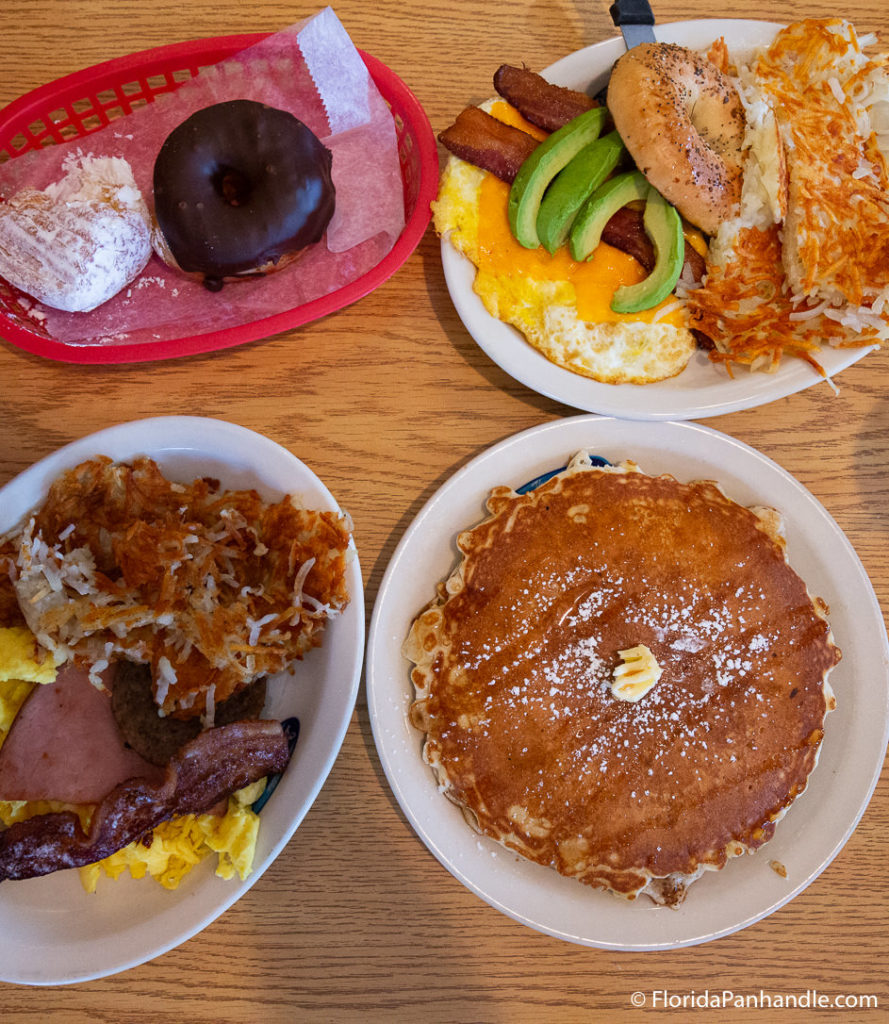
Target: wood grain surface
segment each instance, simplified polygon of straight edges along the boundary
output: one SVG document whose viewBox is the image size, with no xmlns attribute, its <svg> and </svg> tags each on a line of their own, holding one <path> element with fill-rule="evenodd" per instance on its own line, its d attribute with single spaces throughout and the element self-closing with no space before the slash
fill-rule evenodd
<svg viewBox="0 0 889 1024">
<path fill-rule="evenodd" d="M 524 927 L 482 902 L 445 871 L 417 838 L 389 789 L 376 754 L 363 691 L 339 757 L 312 809 L 284 852 L 244 898 L 200 934 L 151 962 L 103 981 L 46 989 L 0 984 L 0 1021 L 85 1022 L 470 1021 L 627 1021 L 653 1018 L 799 1021 L 810 1017 L 805 1009 L 716 1011 L 630 1006 L 634 991 L 871 994 L 880 1001 L 877 1009 L 820 1012 L 818 1020 L 889 1020 L 886 941 L 889 897 L 883 877 L 889 852 L 889 782 L 885 771 L 859 827 L 825 873 L 790 904 L 751 928 L 708 944 L 666 953 L 621 953 L 570 945 Z M 409 261 L 385 284 L 355 305 L 307 327 L 224 352 L 165 362 L 97 367 L 51 363 L 0 341 L 0 485 L 65 443 L 112 424 L 167 413 L 215 416 L 252 428 L 291 450 L 320 476 L 353 518 L 365 578 L 368 616 L 390 555 L 413 517 L 438 486 L 469 459 L 511 434 L 576 412 L 517 383 L 490 361 L 460 324 L 445 287 L 437 240 L 430 229 Z M 385 62 L 411 86 L 439 132 L 466 103 L 488 97 L 492 72 L 503 61 L 542 68 L 567 53 L 615 34 L 605 0 L 454 0 L 438 6 L 415 0 L 344 0 L 334 7 L 356 44 Z M 885 611 L 889 606 L 889 357 L 882 351 L 841 373 L 838 396 L 823 384 L 766 406 L 705 421 L 776 460 L 824 504 L 856 548 Z M 0 14 L 0 105 L 60 76 L 115 56 L 175 41 L 221 34 L 280 29 L 317 10 L 307 3 L 170 0 L 4 0 Z M 819 0 L 778 4 L 744 0 L 713 6 L 666 0 L 655 5 L 660 22 L 712 15 L 786 20 L 835 14 L 836 6 Z M 889 6 L 855 0 L 842 9 L 862 29 L 881 29 L 889 43 Z M 0 954 L 17 940 L 3 934 Z"/>
</svg>

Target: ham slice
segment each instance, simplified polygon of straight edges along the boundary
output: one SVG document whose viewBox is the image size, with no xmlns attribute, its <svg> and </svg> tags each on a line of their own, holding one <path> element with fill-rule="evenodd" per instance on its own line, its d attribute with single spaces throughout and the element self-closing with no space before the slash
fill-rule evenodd
<svg viewBox="0 0 889 1024">
<path fill-rule="evenodd" d="M 163 771 L 152 765 L 125 744 L 112 714 L 110 694 L 93 686 L 85 670 L 67 665 L 60 670 L 54 683 L 36 686 L 19 712 L 0 751 L 0 800 L 55 800 L 79 804 L 97 803 L 123 781 L 140 777 L 154 782 L 163 777 Z"/>
</svg>

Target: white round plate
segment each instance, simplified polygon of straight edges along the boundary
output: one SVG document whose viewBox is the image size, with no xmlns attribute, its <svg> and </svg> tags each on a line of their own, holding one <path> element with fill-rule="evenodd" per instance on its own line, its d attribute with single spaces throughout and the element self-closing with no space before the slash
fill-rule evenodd
<svg viewBox="0 0 889 1024">
<path fill-rule="evenodd" d="M 443 238 L 440 248 L 447 286 L 456 309 L 467 330 L 488 356 L 512 377 L 537 392 L 577 409 L 635 419 L 656 420 L 699 419 L 760 406 L 824 381 L 813 368 L 798 358 L 785 358 L 776 374 L 752 373 L 739 367 L 734 378 L 697 351 L 687 368 L 675 378 L 646 385 L 608 385 L 586 378 L 557 366 L 532 347 L 516 329 L 491 316 L 474 290 L 475 267 Z M 725 19 L 707 19 L 655 26 L 658 41 L 679 43 L 694 48 L 706 48 L 716 39 L 723 35 L 733 53 L 742 56 L 771 41 L 779 26 L 768 22 Z M 553 83 L 594 93 L 605 85 L 611 66 L 626 49 L 619 36 L 585 48 L 554 63 L 542 73 Z M 817 356 L 830 377 L 864 357 L 872 348 L 836 349 L 826 346 Z"/>
<path fill-rule="evenodd" d="M 244 882 L 215 877 L 215 856 L 208 857 L 171 892 L 150 879 L 100 878 L 96 894 L 86 894 L 74 869 L 23 881 L 7 881 L 0 886 L 0 934 L 3 940 L 0 981 L 46 985 L 84 981 L 113 974 L 146 961 L 190 938 L 217 918 L 253 885 L 285 846 L 311 806 L 336 759 L 354 708 L 361 670 L 364 641 L 363 585 L 357 554 L 353 553 L 346 576 L 351 600 L 342 615 L 329 622 L 322 647 L 312 651 L 287 674 L 270 677 L 266 716 L 281 719 L 294 715 L 300 719 L 300 735 L 290 764 L 262 812 L 253 872 Z M 155 459 L 169 477 L 185 482 L 200 476 L 216 477 L 226 489 L 254 488 L 269 501 L 289 493 L 298 494 L 309 508 L 339 510 L 333 497 L 318 477 L 292 454 L 269 439 L 234 424 L 209 418 L 171 416 L 137 421 L 103 430 L 65 447 L 37 463 L 0 490 L 0 534 L 41 501 L 50 483 L 65 469 L 99 453 L 124 461 L 142 453 Z"/>
<path fill-rule="evenodd" d="M 807 887 L 841 850 L 865 809 L 880 772 L 889 735 L 889 646 L 877 599 L 859 559 L 836 523 L 815 498 L 773 461 L 734 439 L 698 424 L 666 423 L 656 429 L 637 421 L 581 416 L 553 422 L 517 435 L 489 449 L 454 475 L 426 504 L 400 541 L 384 576 L 371 621 L 366 662 L 366 680 L 370 717 L 382 766 L 400 806 L 425 845 L 456 878 L 493 907 L 536 930 L 583 945 L 626 950 L 668 949 L 705 942 L 744 928 L 770 914 Z M 682 482 L 702 478 L 717 480 L 728 496 L 742 504 L 767 504 L 785 512 L 789 560 L 815 593 L 830 603 L 832 628 L 844 657 L 831 676 L 839 708 L 828 717 L 820 761 L 803 796 L 790 808 L 769 845 L 756 854 L 732 860 L 723 871 L 707 873 L 692 886 L 685 902 L 676 910 L 659 908 L 646 898 L 629 903 L 527 861 L 469 829 L 459 809 L 440 794 L 432 772 L 421 759 L 421 734 L 412 728 L 407 717 L 412 695 L 408 663 L 400 651 L 413 619 L 435 595 L 436 582 L 446 578 L 457 562 L 456 535 L 485 517 L 484 503 L 491 488 L 503 484 L 516 488 L 565 463 L 572 454 L 584 448 L 615 463 L 630 457 L 650 474 L 671 473 Z M 768 865 L 773 858 L 787 866 L 784 879 Z"/>
</svg>

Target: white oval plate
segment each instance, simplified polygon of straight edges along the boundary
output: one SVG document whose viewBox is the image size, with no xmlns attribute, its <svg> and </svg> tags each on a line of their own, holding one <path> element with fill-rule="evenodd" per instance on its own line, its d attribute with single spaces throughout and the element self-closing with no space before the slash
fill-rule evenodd
<svg viewBox="0 0 889 1024">
<path fill-rule="evenodd" d="M 490 358 L 515 379 L 535 391 L 580 410 L 635 419 L 655 420 L 700 419 L 762 405 L 824 381 L 811 366 L 797 358 L 785 358 L 776 374 L 752 373 L 739 367 L 734 378 L 708 360 L 705 354 L 697 351 L 687 368 L 675 378 L 646 385 L 607 385 L 558 367 L 530 345 L 516 329 L 491 316 L 473 289 L 476 268 L 444 239 L 441 244 L 441 255 L 447 286 L 456 309 L 469 333 Z M 772 39 L 779 26 L 773 23 L 735 19 L 706 19 L 655 26 L 657 40 L 699 48 L 707 47 L 720 36 L 725 36 L 733 54 L 742 56 Z M 584 48 L 554 63 L 542 73 L 556 84 L 594 93 L 604 86 L 611 66 L 626 49 L 620 36 Z M 818 357 L 830 377 L 861 359 L 873 348 L 833 349 L 825 345 Z"/>
<path fill-rule="evenodd" d="M 889 646 L 878 602 L 858 557 L 836 523 L 814 497 L 775 463 L 738 441 L 698 424 L 666 423 L 654 430 L 643 422 L 582 416 L 559 420 L 511 437 L 480 455 L 446 482 L 423 508 L 401 539 L 384 576 L 371 621 L 366 662 L 366 682 L 371 723 L 382 766 L 401 808 L 428 849 L 463 884 L 498 910 L 537 930 L 574 943 L 621 950 L 660 950 L 706 942 L 748 926 L 772 913 L 807 887 L 841 850 L 864 811 L 880 773 L 889 734 Z M 630 904 L 523 859 L 471 830 L 458 809 L 439 793 L 432 771 L 421 760 L 421 737 L 406 718 L 412 697 L 408 663 L 400 651 L 413 619 L 435 595 L 435 585 L 456 566 L 456 534 L 485 517 L 484 503 L 492 486 L 506 484 L 515 488 L 560 465 L 581 448 L 616 462 L 631 457 L 649 474 L 671 473 L 681 480 L 716 479 L 730 497 L 742 504 L 768 504 L 785 512 L 789 560 L 815 593 L 829 602 L 833 631 L 844 657 L 831 676 L 839 708 L 828 717 L 820 761 L 805 792 L 781 822 L 773 840 L 757 854 L 734 859 L 722 872 L 705 873 L 676 911 L 657 907 L 644 897 Z M 787 866 L 784 879 L 769 867 L 773 858 Z"/>
<path fill-rule="evenodd" d="M 287 843 L 313 803 L 339 752 L 356 701 L 364 646 L 364 601 L 360 566 L 354 550 L 346 575 L 351 600 L 343 614 L 329 623 L 322 645 L 296 664 L 291 679 L 285 672 L 270 678 L 265 715 L 281 719 L 295 714 L 300 719 L 300 735 L 290 764 L 262 811 L 253 872 L 244 882 L 215 877 L 215 856 L 208 857 L 170 893 L 151 879 L 101 878 L 95 895 L 85 893 L 76 870 L 0 885 L 0 935 L 3 939 L 0 980 L 28 984 L 63 984 L 107 976 L 147 961 L 185 941 L 216 919 L 254 884 Z M 170 477 L 186 482 L 203 475 L 218 478 L 225 489 L 255 488 L 269 501 L 290 493 L 299 495 L 310 508 L 339 510 L 333 497 L 318 477 L 292 454 L 269 439 L 237 425 L 209 418 L 170 416 L 131 422 L 104 430 L 74 442 L 32 466 L 0 491 L 0 534 L 41 501 L 50 483 L 65 469 L 99 453 L 124 461 L 141 453 L 153 457 Z"/>
</svg>

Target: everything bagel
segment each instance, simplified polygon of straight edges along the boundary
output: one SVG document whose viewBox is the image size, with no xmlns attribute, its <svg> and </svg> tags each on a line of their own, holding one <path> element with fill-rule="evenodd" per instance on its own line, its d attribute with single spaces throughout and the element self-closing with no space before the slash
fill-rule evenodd
<svg viewBox="0 0 889 1024">
<path fill-rule="evenodd" d="M 711 235 L 736 212 L 741 194 L 742 146 L 746 119 L 736 90 L 728 78 L 710 62 L 692 50 L 674 44 L 656 43 L 635 46 L 615 63 L 608 89 L 607 102 L 620 136 L 645 177 L 691 223 Z"/>
<path fill-rule="evenodd" d="M 237 100 L 216 104 L 196 112 L 168 135 L 156 159 L 153 182 L 157 227 L 155 247 L 164 260 L 182 271 L 200 276 L 209 288 L 218 288 L 225 279 L 277 270 L 308 246 L 320 240 L 334 212 L 335 192 L 331 177 L 332 154 L 306 125 L 289 113 L 250 100 Z"/>
</svg>

